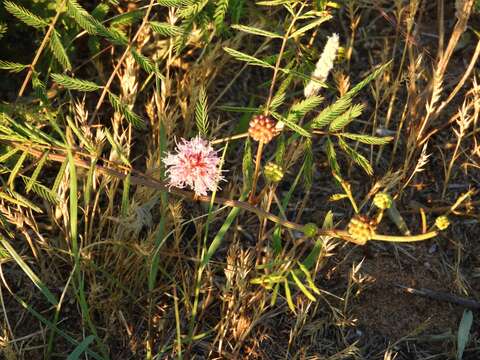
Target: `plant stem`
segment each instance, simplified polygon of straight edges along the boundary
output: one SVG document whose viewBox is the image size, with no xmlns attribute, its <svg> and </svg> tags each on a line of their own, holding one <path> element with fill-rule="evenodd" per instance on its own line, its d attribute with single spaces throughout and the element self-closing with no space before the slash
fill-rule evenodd
<svg viewBox="0 0 480 360">
<path fill-rule="evenodd" d="M 438 231 L 431 231 L 423 234 L 404 236 L 385 235 L 379 234 L 374 234 L 371 240 L 375 240 L 391 242 L 411 242 L 422 241 L 430 239 L 437 236 L 438 235 Z"/>
<path fill-rule="evenodd" d="M 255 197 L 256 189 L 260 167 L 261 160 L 264 143 L 260 141 L 257 150 L 255 162 L 255 170 L 252 182 L 252 187 L 251 192 L 249 198 L 249 202 L 252 203 Z"/>
<path fill-rule="evenodd" d="M 117 63 L 102 91 L 101 95 L 96 105 L 93 113 L 89 123 L 92 124 L 97 115 L 106 95 L 108 92 L 112 82 L 124 61 L 131 49 L 132 45 L 137 39 L 147 22 L 154 2 L 154 0 L 150 0 L 150 2 L 145 15 L 142 22 L 134 36 Z"/>
<path fill-rule="evenodd" d="M 64 0 L 58 9 L 54 18 L 50 24 L 46 34 L 45 35 L 40 46 L 37 51 L 33 60 L 29 67 L 28 72 L 20 89 L 18 94 L 18 98 L 22 96 L 26 88 L 33 73 L 35 66 L 48 42 L 60 15 L 62 12 L 66 2 L 66 0 Z"/>
</svg>

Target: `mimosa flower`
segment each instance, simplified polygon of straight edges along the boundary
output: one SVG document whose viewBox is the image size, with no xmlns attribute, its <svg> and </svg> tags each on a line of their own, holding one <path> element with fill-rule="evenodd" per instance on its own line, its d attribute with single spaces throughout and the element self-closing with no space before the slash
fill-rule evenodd
<svg viewBox="0 0 480 360">
<path fill-rule="evenodd" d="M 167 157 L 162 160 L 167 167 L 168 185 L 180 188 L 190 187 L 197 195 L 207 195 L 207 191 L 216 191 L 219 181 L 224 180 L 219 167 L 221 160 L 214 149 L 211 146 L 208 141 L 204 140 L 199 136 L 188 141 L 182 138 L 179 144 L 177 142 L 176 154 L 167 154 Z"/>
</svg>

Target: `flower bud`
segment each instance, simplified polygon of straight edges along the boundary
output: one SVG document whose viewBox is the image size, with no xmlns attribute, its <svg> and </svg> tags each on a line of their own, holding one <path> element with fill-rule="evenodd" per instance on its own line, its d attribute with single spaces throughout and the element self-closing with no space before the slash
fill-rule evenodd
<svg viewBox="0 0 480 360">
<path fill-rule="evenodd" d="M 379 192 L 374 196 L 373 203 L 377 208 L 384 210 L 390 208 L 392 205 L 392 199 L 390 195 L 386 193 L 382 192 Z"/>
<path fill-rule="evenodd" d="M 438 229 L 442 231 L 447 229 L 449 227 L 450 223 L 450 222 L 447 216 L 440 216 L 435 220 L 435 224 Z"/>
<path fill-rule="evenodd" d="M 316 224 L 312 223 L 308 223 L 304 225 L 302 230 L 305 236 L 310 237 L 314 237 L 317 233 L 318 232 L 318 228 Z"/>
<path fill-rule="evenodd" d="M 266 179 L 270 182 L 275 183 L 277 183 L 281 181 L 284 175 L 282 167 L 274 163 L 270 162 L 264 166 L 264 175 Z"/>
<path fill-rule="evenodd" d="M 375 232 L 375 223 L 366 216 L 359 215 L 355 215 L 350 221 L 347 227 L 347 231 L 351 237 L 355 240 L 356 243 L 363 245 L 369 240 L 371 240 Z"/>
</svg>

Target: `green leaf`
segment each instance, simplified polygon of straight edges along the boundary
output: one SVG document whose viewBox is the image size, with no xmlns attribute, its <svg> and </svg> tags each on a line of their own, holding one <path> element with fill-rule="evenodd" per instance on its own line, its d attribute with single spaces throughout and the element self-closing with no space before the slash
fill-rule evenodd
<svg viewBox="0 0 480 360">
<path fill-rule="evenodd" d="M 41 292 L 50 303 L 55 306 L 59 303 L 55 296 L 33 271 L 16 251 L 4 237 L 0 233 L 0 241 L 2 246 L 7 250 L 11 257 L 12 257 L 22 270 L 30 279 L 33 283 Z"/>
<path fill-rule="evenodd" d="M 350 96 L 343 96 L 334 103 L 328 106 L 324 109 L 312 120 L 310 124 L 311 128 L 318 129 L 322 128 L 329 124 L 343 113 L 349 108 L 351 104 L 351 100 L 352 100 Z"/>
<path fill-rule="evenodd" d="M 131 49 L 131 53 L 136 62 L 140 65 L 140 67 L 148 73 L 153 73 L 155 70 L 155 66 L 154 62 L 142 54 L 132 47 Z"/>
<path fill-rule="evenodd" d="M 140 116 L 135 113 L 125 104 L 121 102 L 120 98 L 113 94 L 110 91 L 108 95 L 110 102 L 115 110 L 123 115 L 127 121 L 137 128 L 142 129 L 146 127 L 144 120 Z"/>
<path fill-rule="evenodd" d="M 11 171 L 8 179 L 7 184 L 12 190 L 13 188 L 13 184 L 16 177 L 18 173 L 22 167 L 23 163 L 27 157 L 28 153 L 29 152 L 24 151 L 19 158 L 16 163 L 14 167 Z"/>
<path fill-rule="evenodd" d="M 231 225 L 240 212 L 240 208 L 235 207 L 231 210 L 227 216 L 227 217 L 223 224 L 220 228 L 212 241 L 209 246 L 207 251 L 202 259 L 200 266 L 203 268 L 207 265 L 211 258 L 215 253 L 223 241 L 224 237 L 229 229 Z M 239 200 L 242 201 L 245 199 L 246 195 L 245 193 L 241 195 Z"/>
<path fill-rule="evenodd" d="M 310 112 L 321 104 L 323 100 L 323 97 L 317 96 L 312 96 L 299 102 L 293 105 L 290 110 L 287 119 L 293 122 L 298 123 L 300 119 L 304 117 L 306 113 Z"/>
<path fill-rule="evenodd" d="M 257 35 L 269 38 L 277 38 L 281 39 L 283 38 L 281 35 L 268 31 L 260 29 L 253 27 L 242 25 L 232 25 L 231 27 L 237 30 L 239 30 L 250 34 Z"/>
<path fill-rule="evenodd" d="M 273 66 L 262 60 L 256 58 L 252 56 L 236 50 L 227 47 L 223 47 L 226 52 L 237 60 L 241 61 L 246 62 L 251 65 L 263 67 L 268 68 L 273 68 Z"/>
<path fill-rule="evenodd" d="M 311 139 L 307 139 L 305 143 L 304 169 L 304 182 L 306 189 L 310 190 L 313 183 L 314 164 L 313 151 Z"/>
<path fill-rule="evenodd" d="M 54 81 L 60 85 L 61 85 L 68 89 L 73 90 L 89 92 L 98 90 L 102 87 L 93 82 L 70 77 L 66 75 L 53 73 L 51 76 Z"/>
<path fill-rule="evenodd" d="M 169 7 L 179 7 L 184 4 L 185 0 L 157 0 L 156 2 L 160 5 L 162 6 Z"/>
<path fill-rule="evenodd" d="M 293 313 L 296 313 L 295 306 L 293 302 L 293 301 L 290 288 L 287 280 L 285 278 L 284 282 L 285 294 L 287 303 L 290 309 Z"/>
<path fill-rule="evenodd" d="M 10 1 L 4 1 L 4 5 L 6 10 L 23 22 L 28 25 L 38 29 L 44 29 L 49 24 L 44 20 L 23 7 L 14 3 Z"/>
<path fill-rule="evenodd" d="M 339 130 L 340 130 L 346 126 L 354 119 L 361 115 L 362 112 L 364 108 L 364 104 L 355 104 L 341 115 L 336 118 L 330 123 L 329 130 L 331 132 L 335 132 Z"/>
<path fill-rule="evenodd" d="M 309 287 L 318 295 L 321 293 L 317 286 L 316 286 L 306 265 L 302 264 L 303 263 L 298 262 L 300 269 L 303 273 L 304 274 L 307 281 Z"/>
<path fill-rule="evenodd" d="M 171 37 L 177 36 L 182 34 L 182 29 L 178 26 L 163 22 L 151 21 L 149 23 L 153 31 L 159 34 L 159 35 Z"/>
<path fill-rule="evenodd" d="M 333 17 L 330 15 L 326 15 L 322 17 L 300 28 L 292 33 L 289 37 L 289 38 L 293 38 L 297 37 L 314 28 L 315 28 L 324 22 L 329 20 Z"/>
<path fill-rule="evenodd" d="M 464 351 L 467 344 L 469 340 L 469 335 L 473 322 L 473 314 L 471 310 L 464 310 L 462 318 L 459 327 L 457 337 L 457 360 L 462 360 Z"/>
<path fill-rule="evenodd" d="M 218 110 L 219 109 L 223 111 L 231 112 L 248 113 L 255 113 L 259 111 L 259 108 L 255 107 L 240 107 L 236 106 L 222 105 L 223 106 L 218 106 Z"/>
<path fill-rule="evenodd" d="M 110 26 L 115 26 L 130 25 L 140 20 L 143 16 L 143 12 L 140 10 L 134 10 L 122 14 L 115 17 L 110 21 Z"/>
<path fill-rule="evenodd" d="M 352 99 L 359 91 L 378 76 L 390 65 L 391 61 L 389 61 L 381 66 L 375 70 L 368 76 L 363 80 L 357 84 L 344 95 L 340 98 L 333 104 L 322 110 L 318 116 L 311 121 L 310 127 L 319 129 L 331 123 L 335 119 L 346 111 L 350 107 Z"/>
<path fill-rule="evenodd" d="M 106 38 L 115 44 L 124 46 L 128 45 L 128 41 L 124 35 L 119 31 L 115 29 L 110 29 L 106 28 L 103 24 L 81 7 L 76 0 L 68 0 L 67 7 L 67 13 L 70 17 L 74 19 L 80 27 L 92 35 L 100 35 Z M 102 8 L 100 4 L 95 10 Z M 107 8 L 108 11 L 108 5 Z"/>
<path fill-rule="evenodd" d="M 373 171 L 372 167 L 367 159 L 362 155 L 349 146 L 347 144 L 342 138 L 338 138 L 340 146 L 351 159 L 357 164 L 364 169 L 367 174 L 372 175 L 373 175 Z"/>
<path fill-rule="evenodd" d="M 330 167 L 335 173 L 340 174 L 340 168 L 337 159 L 335 149 L 333 143 L 329 137 L 327 137 L 326 146 L 326 151 L 327 157 Z"/>
<path fill-rule="evenodd" d="M 89 33 L 89 34 L 94 35 L 98 34 L 100 31 L 95 22 L 95 19 L 84 9 L 80 6 L 76 0 L 68 0 L 67 5 L 67 13 L 70 17 L 74 19 L 77 24 L 83 29 Z"/>
<path fill-rule="evenodd" d="M 215 9 L 214 14 L 214 18 L 215 28 L 216 28 L 218 32 L 222 27 L 224 25 L 224 21 L 226 13 L 228 8 L 229 2 L 229 0 L 217 0 Z"/>
<path fill-rule="evenodd" d="M 346 133 L 342 133 L 338 135 L 340 135 L 343 137 L 353 140 L 372 145 L 382 145 L 386 144 L 391 141 L 394 137 L 376 137 L 367 135 L 359 134 Z"/>
<path fill-rule="evenodd" d="M 392 60 L 391 60 L 386 63 L 380 66 L 376 69 L 369 75 L 367 77 L 357 84 L 344 95 L 346 96 L 352 97 L 354 96 L 362 89 L 383 72 L 392 62 Z"/>
<path fill-rule="evenodd" d="M 207 95 L 206 92 L 205 87 L 201 84 L 199 91 L 197 100 L 195 108 L 195 117 L 197 128 L 203 137 L 207 137 L 209 124 L 208 115 Z"/>
<path fill-rule="evenodd" d="M 65 49 L 62 43 L 61 42 L 60 37 L 57 31 L 55 30 L 54 30 L 51 35 L 49 42 L 51 51 L 58 62 L 63 66 L 64 70 L 71 70 L 71 64 Z"/>
<path fill-rule="evenodd" d="M 288 127 L 295 132 L 302 136 L 309 138 L 312 136 L 309 132 L 299 125 L 286 118 L 285 118 L 279 114 L 272 112 L 272 115 L 280 121 L 281 121 Z"/>
<path fill-rule="evenodd" d="M 52 204 L 58 204 L 59 200 L 56 194 L 52 192 L 52 190 L 35 180 L 32 181 L 32 178 L 27 178 L 29 177 L 22 176 L 22 179 L 26 186 L 30 186 L 30 190 L 34 192 L 34 193 Z"/>
<path fill-rule="evenodd" d="M 78 344 L 74 350 L 67 358 L 67 360 L 78 360 L 81 356 L 88 348 L 91 343 L 96 339 L 93 335 L 88 335 L 82 342 Z"/>
<path fill-rule="evenodd" d="M 21 151 L 17 148 L 13 148 L 8 151 L 0 156 L 0 163 L 4 163 L 5 162 L 18 152 Z"/>
<path fill-rule="evenodd" d="M 290 273 L 293 279 L 297 286 L 307 298 L 313 302 L 317 301 L 316 300 L 316 299 L 313 295 L 306 287 L 301 281 L 295 273 L 296 272 L 292 271 Z"/>
<path fill-rule="evenodd" d="M 10 72 L 17 73 L 25 69 L 26 68 L 28 68 L 28 65 L 21 64 L 19 63 L 15 63 L 13 62 L 0 60 L 0 69 L 5 70 L 9 70 Z"/>
</svg>

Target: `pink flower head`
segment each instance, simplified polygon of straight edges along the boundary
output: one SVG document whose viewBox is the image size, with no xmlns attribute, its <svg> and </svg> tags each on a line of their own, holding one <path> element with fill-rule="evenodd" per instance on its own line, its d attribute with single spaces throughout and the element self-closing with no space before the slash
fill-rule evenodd
<svg viewBox="0 0 480 360">
<path fill-rule="evenodd" d="M 168 168 L 166 172 L 169 178 L 169 185 L 181 188 L 188 186 L 193 189 L 196 195 L 206 195 L 208 190 L 212 191 L 216 190 L 218 182 L 224 179 L 219 168 L 221 158 L 218 157 L 217 153 L 207 141 L 198 136 L 188 141 L 182 138 L 180 143 L 177 143 L 176 154 L 167 154 L 167 156 L 163 161 Z"/>
</svg>

